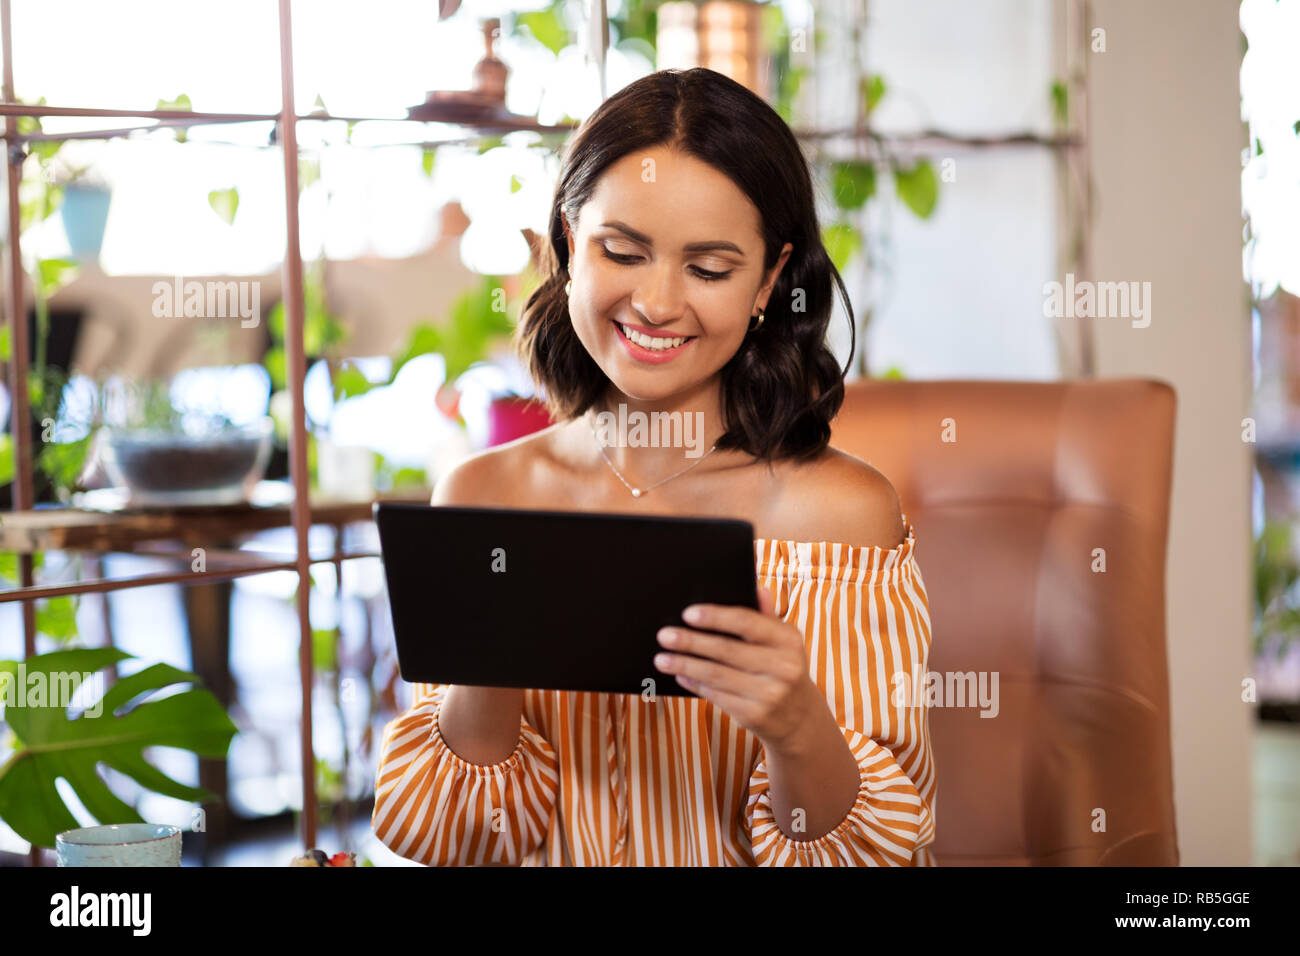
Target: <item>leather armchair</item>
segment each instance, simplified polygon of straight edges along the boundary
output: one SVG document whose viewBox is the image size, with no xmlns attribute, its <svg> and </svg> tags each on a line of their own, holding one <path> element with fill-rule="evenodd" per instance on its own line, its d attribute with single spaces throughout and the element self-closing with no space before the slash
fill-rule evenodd
<svg viewBox="0 0 1300 956">
<path fill-rule="evenodd" d="M 1165 625 L 1165 573 L 1176 395 L 1170 384 L 1146 378 L 1041 383 L 974 380 L 910 381 L 874 380 L 851 383 L 833 429 L 832 444 L 871 463 L 892 482 L 917 533 L 917 555 L 930 602 L 932 637 L 929 671 L 942 676 L 941 692 L 928 713 L 937 775 L 935 856 L 939 865 L 1177 865 Z M 982 675 L 996 711 L 969 692 L 963 706 L 957 689 L 971 691 Z M 975 685 L 948 678 L 975 672 Z"/>
</svg>

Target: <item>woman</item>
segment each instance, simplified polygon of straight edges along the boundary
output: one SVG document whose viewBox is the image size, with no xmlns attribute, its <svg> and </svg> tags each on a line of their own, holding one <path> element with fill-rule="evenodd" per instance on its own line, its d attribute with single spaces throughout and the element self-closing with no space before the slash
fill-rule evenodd
<svg viewBox="0 0 1300 956">
<path fill-rule="evenodd" d="M 924 679 L 930 638 L 927 595 L 913 553 L 916 539 L 889 481 L 867 463 L 828 447 L 829 425 L 843 399 L 843 374 L 824 341 L 836 285 L 852 322 L 847 293 L 821 242 L 808 165 L 786 123 L 760 98 L 720 73 L 662 70 L 614 94 L 581 126 L 567 148 L 542 257 L 544 280 L 525 305 L 516 344 L 547 397 L 556 425 L 462 462 L 437 484 L 433 504 L 740 517 L 753 523 L 761 610 L 705 605 L 684 627 L 664 629 L 657 665 L 697 695 L 663 697 L 417 684 L 414 705 L 384 729 L 372 828 L 397 853 L 429 864 L 620 865 L 931 865 L 935 781 L 926 714 L 903 694 Z M 604 447 L 619 415 L 626 422 L 672 412 L 701 425 L 704 445 L 691 449 L 628 440 Z M 628 587 L 649 586 L 674 569 L 627 565 Z M 741 641 L 702 633 L 689 625 L 735 634 Z"/>
</svg>

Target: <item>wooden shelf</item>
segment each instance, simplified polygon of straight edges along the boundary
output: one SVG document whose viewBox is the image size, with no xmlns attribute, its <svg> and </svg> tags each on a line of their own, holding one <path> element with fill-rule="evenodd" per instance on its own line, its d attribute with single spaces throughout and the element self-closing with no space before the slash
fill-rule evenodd
<svg viewBox="0 0 1300 956">
<path fill-rule="evenodd" d="M 0 550 L 27 553 L 49 550 L 88 550 L 108 552 L 128 552 L 145 541 L 178 540 L 199 546 L 221 539 L 292 525 L 291 502 L 264 506 L 238 505 L 207 508 L 127 509 L 120 511 L 100 511 L 71 507 L 50 507 L 3 513 L 0 517 Z M 356 498 L 310 494 L 310 523 L 336 525 L 371 520 L 373 502 L 384 500 L 428 502 L 431 492 L 423 489 Z"/>
</svg>

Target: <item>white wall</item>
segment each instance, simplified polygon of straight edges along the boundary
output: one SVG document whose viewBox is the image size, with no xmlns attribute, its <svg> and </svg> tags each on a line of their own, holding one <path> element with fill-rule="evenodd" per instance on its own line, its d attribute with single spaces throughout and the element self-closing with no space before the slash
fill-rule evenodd
<svg viewBox="0 0 1300 956">
<path fill-rule="evenodd" d="M 1241 700 L 1241 681 L 1249 675 L 1251 446 L 1241 441 L 1241 419 L 1248 413 L 1251 395 L 1250 324 L 1241 269 L 1240 155 L 1247 142 L 1240 119 L 1238 76 L 1242 46 L 1235 0 L 1094 1 L 1093 23 L 1107 30 L 1107 51 L 1092 56 L 1094 177 L 1098 186 L 1093 268 L 1098 279 L 1151 281 L 1151 326 L 1137 330 L 1124 320 L 1097 320 L 1098 373 L 1103 376 L 1143 375 L 1167 379 L 1177 390 L 1178 406 L 1167 588 L 1176 810 L 1183 865 L 1250 865 L 1250 764 L 1253 706 Z"/>
<path fill-rule="evenodd" d="M 871 370 L 878 374 L 897 364 L 909 378 L 974 378 L 1055 379 L 1060 374 L 1051 323 L 1042 316 L 1042 285 L 1056 270 L 1057 197 L 1053 153 L 1042 147 L 974 149 L 952 146 L 930 155 L 938 171 L 944 159 L 954 160 L 955 182 L 941 182 L 938 203 L 930 220 L 920 220 L 893 199 L 893 184 L 880 181 L 882 202 L 874 202 L 870 220 L 889 236 L 888 268 L 877 268 L 870 281 L 856 268 L 844 277 L 856 299 L 865 301 L 868 282 L 878 305 L 869 327 L 867 346 Z M 861 52 L 863 70 L 884 76 L 888 91 L 873 115 L 873 125 L 885 132 L 904 134 L 930 128 L 961 135 L 994 135 L 1025 132 L 1052 133 L 1049 88 L 1055 75 L 1053 25 L 1055 4 L 1039 0 L 870 0 Z M 819 77 L 824 122 L 852 123 L 851 92 L 840 79 L 850 72 L 831 65 Z M 822 26 L 837 33 L 834 16 L 858 12 L 860 3 L 827 4 Z"/>
</svg>

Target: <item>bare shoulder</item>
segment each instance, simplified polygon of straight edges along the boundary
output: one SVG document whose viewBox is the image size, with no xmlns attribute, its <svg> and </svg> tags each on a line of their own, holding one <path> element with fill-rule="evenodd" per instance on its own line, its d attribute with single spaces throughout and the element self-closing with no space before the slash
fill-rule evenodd
<svg viewBox="0 0 1300 956">
<path fill-rule="evenodd" d="M 476 507 L 512 507 L 525 505 L 536 461 L 546 452 L 557 425 L 476 453 L 456 464 L 435 485 L 431 501 L 433 505 Z"/>
<path fill-rule="evenodd" d="M 890 549 L 902 544 L 905 532 L 898 493 L 886 476 L 869 464 L 850 454 L 829 447 L 814 459 L 791 467 L 782 499 L 785 504 L 783 511 L 787 521 L 793 517 L 798 526 L 797 540 L 842 542 L 857 546 L 875 546 Z"/>
</svg>

